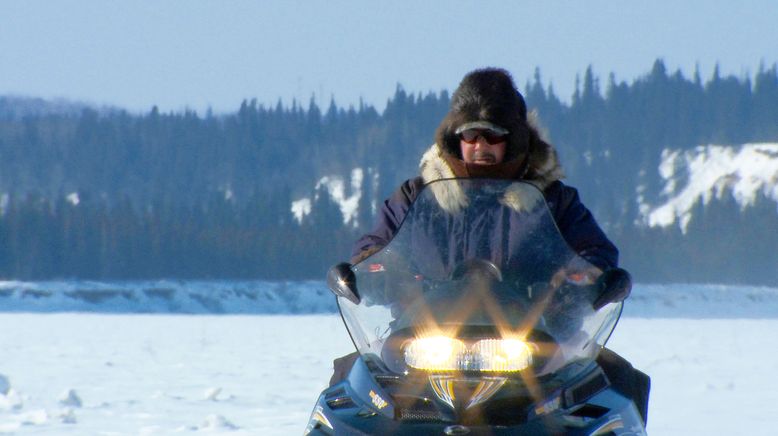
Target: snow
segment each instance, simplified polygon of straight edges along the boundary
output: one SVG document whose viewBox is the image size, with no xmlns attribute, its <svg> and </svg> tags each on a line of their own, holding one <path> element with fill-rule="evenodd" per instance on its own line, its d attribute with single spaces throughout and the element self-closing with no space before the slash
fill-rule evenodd
<svg viewBox="0 0 778 436">
<path fill-rule="evenodd" d="M 82 314 L 68 313 L 0 313 L 0 331 L 14 331 L 14 335 L 0 335 L 0 349 L 4 351 L 0 370 L 24 400 L 23 407 L 14 410 L 0 409 L 0 433 L 65 435 L 70 434 L 115 434 L 119 435 L 196 433 L 221 434 L 301 434 L 316 397 L 329 378 L 332 358 L 351 351 L 352 345 L 337 315 L 267 315 L 259 316 Z M 59 403 L 62 392 L 72 389 L 77 392 L 83 403 L 81 408 L 68 408 Z M 68 417 L 76 423 L 65 424 L 60 417 Z"/>
<path fill-rule="evenodd" d="M 704 284 L 655 284 L 651 285 L 637 284 L 624 308 L 624 316 L 645 318 L 722 319 L 778 319 L 778 288 L 759 286 L 747 286 Z"/>
<path fill-rule="evenodd" d="M 303 219 L 306 215 L 310 214 L 312 207 L 311 198 L 303 198 L 292 202 L 291 206 L 291 210 L 294 216 L 298 223 L 301 223 Z"/>
<path fill-rule="evenodd" d="M 338 315 L 332 313 L 294 314 L 294 310 L 310 310 L 319 304 L 288 306 L 282 311 L 271 299 L 264 303 L 280 314 L 264 314 L 254 308 L 238 313 L 188 315 L 180 314 L 59 312 L 32 305 L 25 312 L 0 312 L 0 351 L 0 380 L 7 384 L 6 392 L 0 395 L 0 434 L 103 435 L 181 434 L 272 435 L 301 434 L 314 403 L 330 377 L 333 359 L 354 349 Z M 774 406 L 778 400 L 778 380 L 772 376 L 778 369 L 778 288 L 686 284 L 682 285 L 637 285 L 609 345 L 652 377 L 648 433 L 665 435 L 716 434 L 772 435 L 775 430 Z M 287 283 L 282 286 L 267 281 L 269 294 L 281 299 L 283 292 L 318 299 L 316 283 Z M 50 290 L 46 283 L 35 283 L 35 289 L 50 291 L 54 302 L 67 283 L 59 283 Z M 0 298 L 0 311 L 19 297 L 16 293 Z M 211 289 L 243 289 L 223 281 Z M 205 284 L 196 282 L 191 292 L 203 292 Z M 222 309 L 237 308 L 238 304 L 224 302 Z M 176 292 L 184 292 L 189 284 L 182 282 Z M 75 282 L 68 289 L 86 287 Z M 30 283 L 18 282 L 17 290 Z"/>
<path fill-rule="evenodd" d="M 18 410 L 22 408 L 23 402 L 18 392 L 10 387 L 10 385 L 6 385 L 7 388 L 4 393 L 0 393 L 0 411 Z M 8 378 L 4 376 L 6 383 L 8 383 Z"/>
<path fill-rule="evenodd" d="M 80 202 L 80 198 L 77 192 L 69 193 L 66 197 L 67 202 L 68 202 L 72 205 L 77 206 Z"/>
<path fill-rule="evenodd" d="M 728 193 L 733 196 L 738 205 L 743 208 L 753 205 L 760 193 L 778 203 L 778 143 L 751 143 L 738 146 L 705 145 L 688 151 L 664 149 L 658 170 L 664 184 L 662 195 L 665 199 L 664 203 L 655 207 L 648 206 L 639 198 L 639 207 L 645 223 L 652 227 L 666 227 L 677 223 L 684 233 L 692 217 L 692 207 L 699 201 L 706 205 L 713 198 L 721 198 Z"/>
<path fill-rule="evenodd" d="M 0 281 L 0 312 L 67 312 L 134 313 L 230 314 L 295 314 L 336 313 L 337 309 L 334 298 L 323 281 L 286 282 L 264 281 L 147 281 L 100 282 L 94 281 L 52 281 L 42 282 Z M 630 298 L 631 303 L 625 307 L 625 313 L 634 317 L 717 318 L 778 318 L 778 289 L 769 287 L 720 285 L 711 284 L 701 285 L 686 284 L 646 285 L 638 285 Z"/>
<path fill-rule="evenodd" d="M 184 281 L 160 280 L 148 281 L 100 282 L 96 281 L 56 281 L 36 282 L 0 281 L 0 312 L 59 312 L 64 311 L 126 313 L 266 313 L 334 313 L 336 309 L 334 298 L 322 281 L 298 282 L 240 281 Z"/>
<path fill-rule="evenodd" d="M 343 177 L 336 175 L 324 176 L 315 184 L 313 199 L 306 197 L 293 201 L 291 207 L 292 212 L 299 224 L 311 211 L 312 202 L 317 199 L 321 191 L 326 191 L 330 197 L 338 206 L 343 216 L 343 220 L 344 224 L 358 225 L 357 219 L 359 202 L 362 195 L 361 189 L 365 174 L 363 168 L 354 168 L 351 172 L 349 182 L 350 189 L 346 190 L 346 182 Z M 373 180 L 377 180 L 377 175 L 375 175 Z"/>
<path fill-rule="evenodd" d="M 82 401 L 74 389 L 69 389 L 60 396 L 59 403 L 62 406 L 76 408 L 82 407 Z"/>
<path fill-rule="evenodd" d="M 363 178 L 363 170 L 360 168 L 354 168 L 351 173 L 350 183 L 352 195 L 348 196 L 346 194 L 345 182 L 340 176 L 326 176 L 320 179 L 315 188 L 317 190 L 325 189 L 329 194 L 332 199 L 339 207 L 343 215 L 344 224 L 356 221 L 359 201 L 361 197 L 361 186 Z"/>
</svg>

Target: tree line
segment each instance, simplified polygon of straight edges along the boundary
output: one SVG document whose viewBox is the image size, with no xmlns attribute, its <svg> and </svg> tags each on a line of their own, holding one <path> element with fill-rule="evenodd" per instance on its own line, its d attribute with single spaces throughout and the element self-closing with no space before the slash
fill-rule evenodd
<svg viewBox="0 0 778 436">
<path fill-rule="evenodd" d="M 367 104 L 344 108 L 332 101 L 322 110 L 316 101 L 268 106 L 245 100 L 234 114 L 218 115 L 191 111 L 162 113 L 156 107 L 141 115 L 115 109 L 53 112 L 16 116 L 0 103 L 0 277 L 26 279 L 69 278 L 118 279 L 143 278 L 321 278 L 328 265 L 349 257 L 351 241 L 372 225 L 374 208 L 405 179 L 415 175 L 421 153 L 432 141 L 434 130 L 450 105 L 448 92 L 413 94 L 398 86 L 382 113 Z M 687 234 L 674 229 L 650 229 L 634 224 L 638 216 L 635 187 L 644 186 L 648 201 L 658 200 L 661 186 L 656 170 L 663 148 L 689 148 L 706 143 L 735 144 L 758 141 L 778 141 L 778 76 L 775 66 L 760 69 L 753 77 L 720 76 L 717 68 L 709 79 L 668 71 L 660 59 L 646 75 L 630 83 L 617 82 L 612 74 L 604 85 L 589 67 L 567 104 L 542 79 L 540 71 L 523 87 L 529 108 L 537 110 L 551 141 L 557 146 L 570 183 L 579 188 L 585 202 L 621 248 L 625 264 L 646 279 L 778 283 L 775 273 L 757 273 L 755 268 L 740 266 L 724 274 L 725 250 L 745 256 L 740 247 L 773 243 L 772 238 L 738 231 L 729 244 L 709 233 L 758 221 L 766 229 L 776 228 L 775 204 L 766 198 L 744 213 L 731 203 L 700 204 Z M 345 223 L 340 210 L 326 190 L 312 191 L 317 181 L 324 175 L 348 175 L 353 168 L 371 169 L 378 177 L 364 179 L 357 221 Z M 311 213 L 299 221 L 291 214 L 291 202 L 304 197 L 315 199 Z M 759 255 L 768 262 L 777 259 L 766 247 Z"/>
</svg>

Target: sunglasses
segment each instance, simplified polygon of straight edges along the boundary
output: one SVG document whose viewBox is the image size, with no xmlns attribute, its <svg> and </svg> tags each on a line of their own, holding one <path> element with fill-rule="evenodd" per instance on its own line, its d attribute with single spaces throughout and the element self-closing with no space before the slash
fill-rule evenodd
<svg viewBox="0 0 778 436">
<path fill-rule="evenodd" d="M 475 128 L 471 129 L 467 129 L 459 133 L 458 135 L 461 140 L 469 144 L 475 144 L 479 137 L 483 137 L 488 144 L 492 145 L 500 143 L 505 141 L 506 134 L 488 129 L 482 129 Z"/>
</svg>

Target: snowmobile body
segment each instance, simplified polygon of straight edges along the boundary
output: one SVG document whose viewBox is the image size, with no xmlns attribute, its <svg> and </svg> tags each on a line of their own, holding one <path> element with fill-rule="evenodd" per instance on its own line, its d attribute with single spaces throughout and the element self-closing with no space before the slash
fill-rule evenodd
<svg viewBox="0 0 778 436">
<path fill-rule="evenodd" d="M 321 393 L 305 430 L 306 434 L 521 435 L 645 435 L 643 418 L 632 400 L 615 388 L 596 359 L 621 315 L 622 302 L 613 302 L 595 310 L 593 304 L 611 282 L 625 287 L 625 280 L 602 280 L 608 275 L 572 251 L 559 232 L 539 189 L 524 182 L 475 179 L 453 179 L 434 182 L 426 186 L 410 209 L 397 234 L 387 246 L 356 265 L 340 264 L 331 270 L 327 281 L 336 296 L 340 312 L 358 352 L 347 378 Z"/>
</svg>

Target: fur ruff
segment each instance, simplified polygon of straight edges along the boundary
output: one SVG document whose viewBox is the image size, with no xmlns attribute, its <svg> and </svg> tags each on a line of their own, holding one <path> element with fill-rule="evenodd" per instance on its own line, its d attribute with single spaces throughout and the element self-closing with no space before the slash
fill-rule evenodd
<svg viewBox="0 0 778 436">
<path fill-rule="evenodd" d="M 438 180 L 455 178 L 455 174 L 442 156 L 442 150 L 434 143 L 428 151 L 423 154 L 420 166 L 421 175 L 425 184 Z M 439 205 L 446 211 L 452 214 L 457 213 L 468 205 L 468 199 L 457 184 L 451 183 L 438 183 L 430 186 Z"/>
<path fill-rule="evenodd" d="M 538 145 L 529 151 L 528 167 L 521 180 L 532 184 L 542 191 L 552 183 L 564 177 L 564 173 L 558 159 L 555 148 L 548 141 L 540 140 Z M 420 174 L 425 184 L 438 180 L 456 178 L 455 174 L 443 156 L 444 150 L 437 144 L 433 144 L 422 156 L 420 164 Z M 430 186 L 440 206 L 449 213 L 456 213 L 468 205 L 468 199 L 457 185 L 443 183 Z M 522 190 L 528 188 L 518 182 L 508 189 L 502 203 L 517 211 L 526 211 L 534 208 L 537 204 L 519 204 L 519 198 L 537 198 L 532 195 L 521 195 Z M 533 111 L 528 118 L 538 131 L 543 131 L 537 125 L 537 114 Z"/>
</svg>

